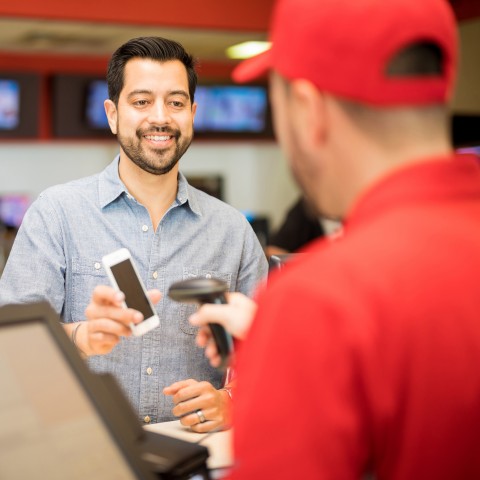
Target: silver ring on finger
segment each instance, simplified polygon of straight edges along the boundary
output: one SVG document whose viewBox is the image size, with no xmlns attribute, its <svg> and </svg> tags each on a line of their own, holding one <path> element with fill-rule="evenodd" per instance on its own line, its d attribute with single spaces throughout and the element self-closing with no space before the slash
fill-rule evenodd
<svg viewBox="0 0 480 480">
<path fill-rule="evenodd" d="M 195 412 L 199 419 L 199 422 L 202 423 L 206 422 L 206 419 L 201 409 L 199 409 L 195 411 Z"/>
</svg>

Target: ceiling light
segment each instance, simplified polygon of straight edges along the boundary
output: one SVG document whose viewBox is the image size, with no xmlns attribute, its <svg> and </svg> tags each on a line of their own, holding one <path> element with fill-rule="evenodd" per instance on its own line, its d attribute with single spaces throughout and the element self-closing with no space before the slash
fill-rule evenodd
<svg viewBox="0 0 480 480">
<path fill-rule="evenodd" d="M 226 53 L 229 58 L 236 59 L 245 59 L 259 54 L 269 49 L 271 45 L 271 42 L 261 41 L 249 41 L 231 46 L 226 49 Z"/>
</svg>

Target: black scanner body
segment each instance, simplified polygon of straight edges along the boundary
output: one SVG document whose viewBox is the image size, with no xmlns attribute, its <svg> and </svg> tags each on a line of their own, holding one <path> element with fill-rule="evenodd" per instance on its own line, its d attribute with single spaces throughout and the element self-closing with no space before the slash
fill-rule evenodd
<svg viewBox="0 0 480 480">
<path fill-rule="evenodd" d="M 170 298 L 181 303 L 197 303 L 201 305 L 206 303 L 219 304 L 227 304 L 225 294 L 228 290 L 228 286 L 224 281 L 214 278 L 202 278 L 194 278 L 174 283 L 170 286 L 168 294 Z M 221 324 L 211 323 L 209 325 L 221 359 L 220 369 L 228 367 L 228 363 L 233 349 L 233 343 L 231 335 L 225 329 Z"/>
</svg>

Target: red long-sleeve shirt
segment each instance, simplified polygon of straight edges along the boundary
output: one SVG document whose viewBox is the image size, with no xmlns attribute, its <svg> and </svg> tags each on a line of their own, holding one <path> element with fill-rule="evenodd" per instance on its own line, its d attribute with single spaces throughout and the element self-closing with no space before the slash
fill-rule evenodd
<svg viewBox="0 0 480 480">
<path fill-rule="evenodd" d="M 234 411 L 234 445 L 236 461 L 233 479 L 357 479 L 367 472 L 374 472 L 377 479 L 480 479 L 480 169 L 474 158 L 451 158 L 405 167 L 381 181 L 361 197 L 348 217 L 342 236 L 334 241 L 320 240 L 279 272 L 259 298 L 259 308 L 248 339 L 243 343 L 238 360 L 238 383 Z"/>
</svg>

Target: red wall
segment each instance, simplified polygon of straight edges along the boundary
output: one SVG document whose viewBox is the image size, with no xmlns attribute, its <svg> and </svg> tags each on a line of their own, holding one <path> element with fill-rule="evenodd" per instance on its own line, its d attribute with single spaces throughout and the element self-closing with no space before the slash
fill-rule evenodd
<svg viewBox="0 0 480 480">
<path fill-rule="evenodd" d="M 265 31 L 268 25 L 270 14 L 274 0 L 243 0 L 239 1 L 219 0 L 183 0 L 179 2 L 160 2 L 152 0 L 144 0 L 123 2 L 115 0 L 84 0 L 80 1 L 50 0 L 25 0 L 14 2 L 1 2 L 0 7 L 0 15 L 3 16 L 74 20 L 79 20 L 146 25 L 153 25 L 234 30 L 257 31 Z"/>
<path fill-rule="evenodd" d="M 152 0 L 142 0 L 135 2 L 119 2 L 115 0 L 84 0 L 80 2 L 60 0 L 25 0 L 17 2 L 1 2 L 0 7 L 0 16 L 23 17 L 53 19 L 78 20 L 146 25 L 153 25 L 251 31 L 267 31 L 270 16 L 275 0 L 243 0 L 239 1 L 225 0 L 185 0 L 175 3 L 162 3 Z M 456 12 L 458 19 L 463 20 L 480 16 L 480 0 L 450 0 Z"/>
</svg>

